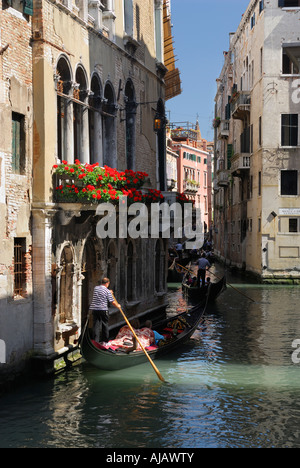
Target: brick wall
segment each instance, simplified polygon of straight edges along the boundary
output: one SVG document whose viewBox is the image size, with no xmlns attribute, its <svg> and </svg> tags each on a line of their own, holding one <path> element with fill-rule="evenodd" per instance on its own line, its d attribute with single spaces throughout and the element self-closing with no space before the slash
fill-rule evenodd
<svg viewBox="0 0 300 468">
<path fill-rule="evenodd" d="M 1 212 L 6 214 L 2 218 L 6 224 L 1 228 L 2 240 L 0 247 L 1 256 L 0 265 L 0 274 L 3 284 L 5 277 L 7 284 L 7 298 L 11 298 L 13 291 L 13 271 L 14 237 L 26 238 L 27 255 L 31 244 L 30 223 L 31 182 L 32 162 L 31 133 L 32 121 L 32 59 L 31 36 L 31 19 L 16 8 L 9 8 L 2 2 L 0 10 L 0 146 L 0 150 L 2 162 L 1 167 L 1 188 L 2 192 L 0 200 Z M 25 148 L 25 166 L 22 175 L 14 173 L 12 165 L 12 111 L 24 116 Z M 26 261 L 26 282 L 28 286 L 28 292 L 32 290 L 30 254 Z"/>
</svg>

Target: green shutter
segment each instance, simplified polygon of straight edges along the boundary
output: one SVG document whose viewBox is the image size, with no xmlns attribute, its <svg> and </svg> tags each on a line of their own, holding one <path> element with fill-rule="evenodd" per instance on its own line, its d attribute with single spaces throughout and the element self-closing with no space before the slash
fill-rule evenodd
<svg viewBox="0 0 300 468">
<path fill-rule="evenodd" d="M 231 159 L 233 155 L 233 146 L 232 144 L 228 144 L 227 151 L 227 169 L 230 169 L 231 167 Z"/>
<path fill-rule="evenodd" d="M 13 172 L 19 174 L 20 172 L 20 144 L 21 128 L 21 124 L 20 120 L 17 115 L 13 113 L 12 120 L 12 168 Z"/>
<path fill-rule="evenodd" d="M 23 12 L 28 15 L 33 16 L 33 0 L 23 0 Z"/>
</svg>

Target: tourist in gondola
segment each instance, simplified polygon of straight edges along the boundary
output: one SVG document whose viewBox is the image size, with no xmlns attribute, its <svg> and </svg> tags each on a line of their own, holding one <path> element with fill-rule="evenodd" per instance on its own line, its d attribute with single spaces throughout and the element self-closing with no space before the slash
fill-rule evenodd
<svg viewBox="0 0 300 468">
<path fill-rule="evenodd" d="M 111 281 L 107 278 L 103 278 L 100 286 L 96 286 L 94 290 L 92 302 L 90 306 L 90 310 L 92 311 L 94 323 L 93 328 L 94 336 L 94 340 L 99 343 L 100 341 L 100 332 L 102 327 L 101 341 L 105 342 L 109 342 L 109 329 L 108 324 L 109 314 L 108 309 L 110 304 L 117 308 L 121 307 L 114 298 L 111 291 L 108 288 Z"/>
</svg>

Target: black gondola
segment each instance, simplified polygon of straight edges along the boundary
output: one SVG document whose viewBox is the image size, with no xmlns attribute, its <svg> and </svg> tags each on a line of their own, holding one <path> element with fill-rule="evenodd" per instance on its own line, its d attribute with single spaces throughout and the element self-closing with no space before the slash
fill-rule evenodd
<svg viewBox="0 0 300 468">
<path fill-rule="evenodd" d="M 162 345 L 154 349 L 150 348 L 146 350 L 152 360 L 156 359 L 176 349 L 188 340 L 193 334 L 197 328 L 205 312 L 207 301 L 205 300 L 200 303 L 187 312 L 178 315 L 164 320 L 154 325 L 155 330 L 166 337 Z M 110 371 L 123 369 L 147 362 L 147 357 L 143 351 L 136 350 L 127 354 L 124 350 L 100 349 L 97 343 L 93 342 L 90 336 L 90 332 L 87 328 L 83 335 L 81 346 L 81 352 L 86 361 L 100 369 Z M 211 294 L 209 290 L 208 297 Z"/>
<path fill-rule="evenodd" d="M 208 286 L 201 287 L 193 286 L 189 285 L 187 281 L 187 275 L 183 278 L 182 287 L 183 294 L 189 296 L 187 297 L 193 301 L 197 301 L 198 302 L 205 299 L 208 290 Z M 210 289 L 210 293 L 208 298 L 208 302 L 212 302 L 216 300 L 226 289 L 226 278 L 224 275 L 218 282 L 214 283 L 210 283 L 209 287 Z"/>
</svg>

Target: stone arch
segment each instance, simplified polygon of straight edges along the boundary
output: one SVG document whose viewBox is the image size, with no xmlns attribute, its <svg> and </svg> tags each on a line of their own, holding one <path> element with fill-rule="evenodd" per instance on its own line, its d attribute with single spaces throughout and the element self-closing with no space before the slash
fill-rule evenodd
<svg viewBox="0 0 300 468">
<path fill-rule="evenodd" d="M 57 96 L 57 158 L 60 160 L 67 160 L 72 163 L 74 158 L 73 149 L 73 105 L 69 98 L 71 91 L 73 78 L 71 65 L 68 58 L 64 55 L 60 55 L 57 62 L 55 76 Z"/>
<path fill-rule="evenodd" d="M 85 241 L 82 254 L 81 269 L 82 280 L 81 285 L 81 324 L 84 325 L 89 309 L 93 294 L 94 287 L 100 284 L 101 277 L 104 275 L 104 248 L 101 240 L 90 236 Z"/>
<path fill-rule="evenodd" d="M 127 169 L 135 170 L 136 165 L 135 161 L 136 139 L 136 112 L 137 106 L 135 94 L 135 89 L 132 80 L 128 79 L 126 83 L 125 90 L 125 106 L 126 116 L 125 120 L 126 124 L 126 165 Z"/>
<path fill-rule="evenodd" d="M 128 302 L 133 302 L 136 298 L 136 251 L 135 244 L 133 240 L 129 240 L 127 247 L 126 264 L 126 298 Z"/>
<path fill-rule="evenodd" d="M 70 244 L 66 244 L 63 248 L 61 252 L 59 263 L 59 268 L 60 272 L 59 277 L 59 297 L 58 324 L 72 323 L 74 321 L 73 312 L 74 286 L 74 264 L 75 266 L 73 249 Z"/>
<path fill-rule="evenodd" d="M 154 256 L 155 260 L 154 264 L 155 278 L 155 292 L 159 293 L 165 290 L 165 276 L 166 278 L 165 271 L 166 266 L 165 262 L 166 262 L 165 252 L 166 247 L 163 240 L 162 239 L 158 239 L 155 244 L 155 249 Z"/>
<path fill-rule="evenodd" d="M 116 289 L 117 277 L 117 261 L 118 263 L 117 254 L 117 246 L 115 241 L 111 240 L 108 245 L 107 250 L 107 276 L 110 280 L 110 289 L 114 290 Z"/>
<path fill-rule="evenodd" d="M 75 80 L 73 92 L 74 104 L 74 125 L 73 129 L 74 137 L 74 157 L 84 163 L 90 163 L 90 152 L 89 129 L 89 114 L 87 105 L 88 87 L 88 80 L 86 72 L 83 66 L 79 64 L 76 69 L 75 76 Z"/>
<path fill-rule="evenodd" d="M 103 145 L 102 122 L 102 115 L 101 111 L 102 109 L 103 89 L 100 77 L 99 77 L 98 73 L 94 72 L 91 78 L 91 91 L 89 99 L 89 138 L 91 143 L 90 148 L 90 160 L 91 164 L 97 163 L 97 161 L 101 167 L 103 164 Z"/>
<path fill-rule="evenodd" d="M 117 136 L 116 117 L 116 113 L 117 109 L 115 92 L 113 86 L 110 81 L 107 81 L 104 88 L 103 120 L 103 164 L 115 168 L 117 167 Z"/>
</svg>

